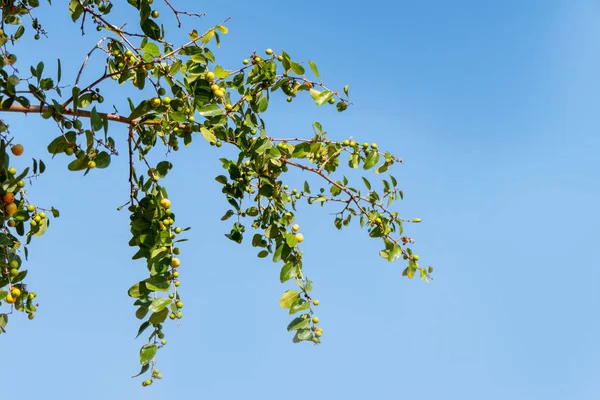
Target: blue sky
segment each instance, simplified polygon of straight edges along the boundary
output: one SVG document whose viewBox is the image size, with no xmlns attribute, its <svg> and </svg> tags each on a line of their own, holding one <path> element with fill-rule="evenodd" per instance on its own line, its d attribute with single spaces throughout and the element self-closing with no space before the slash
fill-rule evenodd
<svg viewBox="0 0 600 400">
<path fill-rule="evenodd" d="M 48 164 L 48 171 L 29 191 L 37 203 L 56 206 L 62 213 L 45 236 L 31 246 L 29 285 L 39 293 L 40 309 L 34 321 L 12 317 L 8 334 L 1 337 L 3 383 L 25 396 L 95 399 L 231 398 L 462 399 L 597 399 L 600 394 L 600 325 L 597 321 L 599 258 L 596 245 L 600 195 L 598 147 L 600 72 L 600 5 L 593 0 L 467 1 L 382 1 L 372 8 L 363 3 L 257 1 L 225 6 L 215 1 L 194 11 L 207 11 L 209 16 L 189 28 L 203 29 L 231 15 L 230 30 L 218 54 L 226 68 L 236 66 L 254 50 L 283 48 L 297 60 L 315 60 L 325 81 L 338 88 L 349 83 L 354 106 L 341 115 L 330 107 L 316 108 L 306 101 L 272 103 L 267 116 L 270 131 L 307 137 L 312 121 L 320 121 L 333 138 L 374 141 L 406 160 L 394 170 L 406 197 L 395 206 L 406 218 L 421 217 L 424 223 L 408 227 L 422 262 L 436 267 L 432 284 L 401 278 L 402 264 L 385 263 L 377 254 L 380 245 L 356 228 L 336 232 L 327 210 L 304 208 L 298 219 L 304 234 L 305 272 L 315 283 L 324 345 L 294 345 L 285 329 L 290 318 L 276 303 L 287 286 L 279 284 L 279 266 L 257 258 L 249 243 L 239 246 L 222 237 L 229 227 L 218 219 L 228 208 L 213 177 L 220 173 L 219 151 L 199 139 L 172 159 L 177 166 L 167 179 L 174 211 L 183 225 L 192 225 L 188 244 L 182 246 L 181 291 L 186 306 L 180 328 L 167 328 L 168 344 L 157 360 L 165 378 L 148 389 L 132 378 L 141 341 L 133 341 L 138 323 L 126 289 L 144 276 L 144 264 L 130 260 L 128 216 L 115 208 L 127 200 L 126 158 L 115 160 L 111 168 L 85 177 L 67 171 L 64 156 Z M 95 31 L 81 39 L 65 8 L 57 3 L 42 22 L 55 39 L 64 35 L 67 48 L 49 46 L 57 42 L 25 42 L 31 51 L 18 53 L 22 72 L 40 56 L 51 66 L 61 56 L 65 84 L 99 36 Z M 14 165 L 22 168 L 30 157 L 43 155 L 46 144 L 58 134 L 52 125 L 30 116 L 3 115 L 26 148 L 26 155 Z M 107 86 L 102 90 L 109 101 L 124 93 Z M 126 134 L 122 127 L 114 127 L 115 136 Z"/>
</svg>

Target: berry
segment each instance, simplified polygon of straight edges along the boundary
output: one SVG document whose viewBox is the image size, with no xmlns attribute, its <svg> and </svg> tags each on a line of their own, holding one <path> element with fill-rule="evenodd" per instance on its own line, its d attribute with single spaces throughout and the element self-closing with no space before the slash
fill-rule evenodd
<svg viewBox="0 0 600 400">
<path fill-rule="evenodd" d="M 273 50 L 271 48 L 267 48 L 265 51 L 265 52 L 267 55 L 271 55 L 273 54 Z"/>
<path fill-rule="evenodd" d="M 171 263 L 171 267 L 176 268 L 178 268 L 180 265 L 180 260 L 177 258 L 172 258 Z"/>
<path fill-rule="evenodd" d="M 157 10 L 153 10 L 151 14 L 152 18 L 158 18 L 159 16 L 159 12 Z"/>
<path fill-rule="evenodd" d="M 21 292 L 19 288 L 13 287 L 10 292 L 11 295 L 16 298 L 20 296 Z"/>
<path fill-rule="evenodd" d="M 209 81 L 213 81 L 215 78 L 215 74 L 212 72 L 210 71 L 206 73 L 206 79 Z"/>
<path fill-rule="evenodd" d="M 10 268 L 18 268 L 19 266 L 19 264 L 17 260 L 11 260 L 8 265 L 9 265 Z"/>
<path fill-rule="evenodd" d="M 166 90 L 165 89 L 161 87 L 161 88 L 158 89 L 158 93 L 160 96 L 164 96 L 166 94 Z"/>
<path fill-rule="evenodd" d="M 12 294 L 8 294 L 5 299 L 6 303 L 10 304 L 14 304 L 16 301 L 16 299 Z"/>
<path fill-rule="evenodd" d="M 10 204 L 14 203 L 14 194 L 10 192 L 2 196 L 2 201 L 6 204 Z"/>
<path fill-rule="evenodd" d="M 166 209 L 170 208 L 171 202 L 171 201 L 166 198 L 162 198 L 164 199 L 161 199 L 160 204 L 162 208 Z"/>
<path fill-rule="evenodd" d="M 15 268 L 14 268 L 10 270 L 10 276 L 12 277 L 16 277 L 19 273 L 17 269 Z"/>
<path fill-rule="evenodd" d="M 171 98 L 169 97 L 163 97 L 162 100 L 161 99 L 163 105 L 168 106 L 170 104 L 171 100 Z"/>
<path fill-rule="evenodd" d="M 31 320 L 33 320 L 35 317 L 33 313 L 32 313 L 28 315 L 28 319 Z"/>
<path fill-rule="evenodd" d="M 28 205 L 27 207 L 27 211 L 30 212 L 34 212 L 35 210 L 35 206 L 33 205 Z"/>
<path fill-rule="evenodd" d="M 151 101 L 151 106 L 154 108 L 156 108 L 160 106 L 161 105 L 161 101 L 160 98 L 156 97 L 153 97 Z"/>
<path fill-rule="evenodd" d="M 315 316 L 313 318 L 312 316 L 312 321 L 315 325 L 316 324 L 319 322 L 319 318 Z"/>
<path fill-rule="evenodd" d="M 297 224 L 293 224 L 291 228 L 293 232 L 298 232 L 298 231 L 300 228 L 301 227 Z"/>
<path fill-rule="evenodd" d="M 173 250 L 173 254 L 178 255 L 180 254 L 180 249 L 178 248 L 174 248 Z"/>
<path fill-rule="evenodd" d="M 163 346 L 167 344 L 167 341 L 163 339 L 161 342 L 161 343 Z"/>
<path fill-rule="evenodd" d="M 179 287 L 180 286 L 180 282 L 179 281 L 175 281 L 174 283 L 175 287 Z"/>
<path fill-rule="evenodd" d="M 22 155 L 24 151 L 24 149 L 23 145 L 19 144 L 15 144 L 11 149 L 11 153 L 12 151 L 13 155 L 18 156 Z"/>
<path fill-rule="evenodd" d="M 183 303 L 180 301 L 179 300 L 176 304 L 176 307 L 180 309 L 181 308 L 183 308 Z"/>
<path fill-rule="evenodd" d="M 319 331 L 319 330 L 315 332 L 315 334 L 317 337 L 321 337 L 322 335 L 322 331 Z"/>
<path fill-rule="evenodd" d="M 46 218 L 46 216 L 45 212 L 41 212 L 38 214 L 42 219 Z"/>
<path fill-rule="evenodd" d="M 25 182 L 21 180 L 17 182 L 17 186 L 20 188 L 23 188 L 25 186 Z"/>
<path fill-rule="evenodd" d="M 298 243 L 299 243 L 303 242 L 304 238 L 303 234 L 300 233 L 296 233 L 295 236 L 296 240 L 297 238 Z"/>
<path fill-rule="evenodd" d="M 17 208 L 16 204 L 12 203 L 7 205 L 6 205 L 5 209 L 8 214 L 10 215 L 14 214 L 17 210 Z"/>
<path fill-rule="evenodd" d="M 182 231 L 180 227 L 176 227 L 174 231 L 175 231 L 176 234 L 182 233 L 180 232 Z"/>
<path fill-rule="evenodd" d="M 249 60 L 248 59 L 244 59 L 243 62 L 244 66 L 245 65 L 249 64 Z"/>
<path fill-rule="evenodd" d="M 94 169 L 96 166 L 96 162 L 92 160 L 90 160 L 87 165 L 89 169 Z"/>
<path fill-rule="evenodd" d="M 13 167 L 12 167 L 8 169 L 9 174 L 14 175 L 16 174 L 17 170 Z"/>
<path fill-rule="evenodd" d="M 319 304 L 319 300 L 315 299 L 314 301 L 313 299 L 313 304 L 316 306 L 320 305 Z"/>
</svg>

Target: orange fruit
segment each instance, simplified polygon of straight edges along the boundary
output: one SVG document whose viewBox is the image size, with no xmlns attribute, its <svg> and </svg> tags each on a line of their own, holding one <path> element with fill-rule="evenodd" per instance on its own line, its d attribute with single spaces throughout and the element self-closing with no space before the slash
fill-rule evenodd
<svg viewBox="0 0 600 400">
<path fill-rule="evenodd" d="M 6 193 L 2 198 L 3 202 L 6 204 L 12 204 L 14 201 L 14 194 L 10 192 L 8 193 Z"/>
<path fill-rule="evenodd" d="M 24 150 L 24 149 L 23 145 L 19 144 L 15 144 L 11 149 L 13 155 L 18 156 L 22 155 Z"/>
</svg>

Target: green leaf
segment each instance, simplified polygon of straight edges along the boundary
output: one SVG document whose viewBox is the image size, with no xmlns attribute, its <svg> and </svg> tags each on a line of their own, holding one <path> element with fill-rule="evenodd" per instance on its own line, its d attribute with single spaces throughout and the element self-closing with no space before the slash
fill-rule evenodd
<svg viewBox="0 0 600 400">
<path fill-rule="evenodd" d="M 148 311 L 148 309 L 144 307 L 139 307 L 136 311 L 136 318 L 141 319 L 142 319 L 147 315 Z"/>
<path fill-rule="evenodd" d="M 290 66 L 293 72 L 299 75 L 303 75 L 305 72 L 304 68 L 299 64 L 295 62 L 291 61 L 290 62 Z"/>
<path fill-rule="evenodd" d="M 142 347 L 140 351 L 140 363 L 143 365 L 147 364 L 153 359 L 157 352 L 158 348 L 156 345 L 151 344 L 147 344 L 143 346 Z"/>
<path fill-rule="evenodd" d="M 227 78 L 230 74 L 231 72 L 222 68 L 220 65 L 217 65 L 214 69 L 214 73 L 217 78 L 222 79 Z"/>
<path fill-rule="evenodd" d="M 201 134 L 208 142 L 212 143 L 216 143 L 217 140 L 216 137 L 213 132 L 202 126 L 200 129 Z"/>
<path fill-rule="evenodd" d="M 397 244 L 395 244 L 387 253 L 387 258 L 389 262 L 392 262 L 396 260 L 402 255 L 402 251 L 401 247 Z"/>
<path fill-rule="evenodd" d="M 167 298 L 158 298 L 153 300 L 149 308 L 150 311 L 154 313 L 158 312 L 162 310 L 168 306 L 171 302 L 171 300 Z"/>
<path fill-rule="evenodd" d="M 283 308 L 290 308 L 295 301 L 299 298 L 299 294 L 296 290 L 292 289 L 285 292 L 284 293 L 281 297 L 279 301 L 280 306 Z"/>
<path fill-rule="evenodd" d="M 141 50 L 145 53 L 146 53 L 154 57 L 157 57 L 161 55 L 161 53 L 157 45 L 151 42 L 147 42 L 142 48 Z"/>
<path fill-rule="evenodd" d="M 378 162 L 380 157 L 378 152 L 374 151 L 373 151 L 368 154 L 363 167 L 366 171 L 367 170 L 373 167 Z"/>
<path fill-rule="evenodd" d="M 150 322 L 148 321 L 146 321 L 142 323 L 139 328 L 138 331 L 136 338 L 140 336 L 145 330 L 146 329 L 150 326 Z"/>
<path fill-rule="evenodd" d="M 285 263 L 281 270 L 280 275 L 280 282 L 283 283 L 293 278 L 297 275 L 297 268 L 295 263 L 291 262 L 286 262 L 288 263 Z"/>
<path fill-rule="evenodd" d="M 302 329 L 307 328 L 309 325 L 309 319 L 304 315 L 303 315 L 292 320 L 289 324 L 287 328 L 288 331 L 290 331 Z"/>
<path fill-rule="evenodd" d="M 107 168 L 110 164 L 111 160 L 111 156 L 105 151 L 102 151 L 97 155 L 95 160 L 96 164 L 96 168 L 98 168 L 102 169 Z"/>
<path fill-rule="evenodd" d="M 128 295 L 133 298 L 138 298 L 148 294 L 148 291 L 145 286 L 144 282 L 139 282 L 134 285 L 128 290 Z"/>
<path fill-rule="evenodd" d="M 293 314 L 299 311 L 305 310 L 309 309 L 310 305 L 311 304 L 302 298 L 297 298 L 294 302 L 290 307 L 290 309 L 289 314 Z"/>
<path fill-rule="evenodd" d="M 325 104 L 332 98 L 333 98 L 335 93 L 331 91 L 327 90 L 322 92 L 321 92 L 315 100 L 317 105 L 321 106 Z"/>
<path fill-rule="evenodd" d="M 309 329 L 301 329 L 297 331 L 297 337 L 301 340 L 308 340 L 312 338 L 312 331 Z"/>
<path fill-rule="evenodd" d="M 169 290 L 170 288 L 170 283 L 165 277 L 161 277 L 157 276 L 151 278 L 146 281 L 145 280 L 145 285 L 148 290 L 153 291 L 158 291 L 165 292 Z"/>
<path fill-rule="evenodd" d="M 140 372 L 136 375 L 132 376 L 132 378 L 135 378 L 140 376 L 148 371 L 150 367 L 150 365 L 151 364 L 147 363 L 143 365 Z"/>
<path fill-rule="evenodd" d="M 165 321 L 169 313 L 169 308 L 165 308 L 160 311 L 152 314 L 149 319 L 149 323 L 156 325 L 161 323 Z"/>
<path fill-rule="evenodd" d="M 309 60 L 308 61 L 308 62 L 312 71 L 315 75 L 316 77 L 320 79 L 320 76 L 316 65 L 313 61 Z"/>
<path fill-rule="evenodd" d="M 198 111 L 202 116 L 206 117 L 210 117 L 219 116 L 224 114 L 224 109 L 215 104 L 211 104 L 199 109 Z"/>
</svg>

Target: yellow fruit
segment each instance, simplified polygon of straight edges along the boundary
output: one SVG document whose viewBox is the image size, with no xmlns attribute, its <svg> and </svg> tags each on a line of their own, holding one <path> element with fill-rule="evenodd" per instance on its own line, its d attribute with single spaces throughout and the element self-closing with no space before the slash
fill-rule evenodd
<svg viewBox="0 0 600 400">
<path fill-rule="evenodd" d="M 10 215 L 14 214 L 17 210 L 17 208 L 16 204 L 12 203 L 7 205 L 6 205 L 5 209 L 8 214 Z"/>
<path fill-rule="evenodd" d="M 171 263 L 171 267 L 176 268 L 180 266 L 180 260 L 177 258 L 172 258 Z"/>
<path fill-rule="evenodd" d="M 206 75 L 206 79 L 209 81 L 213 81 L 215 78 L 215 74 L 212 72 L 207 72 Z"/>
<path fill-rule="evenodd" d="M 165 210 L 166 209 L 170 208 L 171 202 L 166 198 L 162 198 L 160 202 L 161 208 L 162 206 Z"/>
<path fill-rule="evenodd" d="M 316 306 L 320 305 L 319 304 L 319 300 L 315 300 L 317 299 L 313 300 L 313 304 Z"/>
<path fill-rule="evenodd" d="M 16 301 L 16 297 L 12 296 L 12 294 L 8 294 L 5 299 L 5 301 L 9 304 L 14 304 Z"/>
<path fill-rule="evenodd" d="M 161 100 L 157 97 L 156 97 L 151 100 L 151 106 L 154 108 L 156 108 L 160 106 L 161 104 Z"/>
<path fill-rule="evenodd" d="M 315 316 L 316 317 L 312 317 L 312 321 L 315 325 L 316 324 L 319 322 L 319 318 Z"/>
<path fill-rule="evenodd" d="M 22 155 L 24 150 L 24 149 L 23 145 L 19 144 L 15 144 L 11 149 L 13 155 L 18 156 Z"/>
<path fill-rule="evenodd" d="M 92 169 L 96 167 L 96 162 L 92 160 L 90 160 L 87 165 L 88 167 L 88 168 Z"/>
<path fill-rule="evenodd" d="M 321 337 L 322 335 L 322 331 L 316 331 L 315 334 L 317 337 Z"/>
<path fill-rule="evenodd" d="M 10 292 L 11 295 L 16 298 L 20 296 L 21 292 L 19 288 L 13 287 Z"/>
<path fill-rule="evenodd" d="M 13 175 L 17 173 L 17 170 L 13 167 L 12 167 L 8 169 L 9 174 L 12 174 Z"/>
<path fill-rule="evenodd" d="M 225 94 L 222 90 L 219 89 L 214 92 L 215 97 L 220 98 L 224 97 L 224 93 Z"/>
<path fill-rule="evenodd" d="M 291 226 L 293 232 L 299 232 L 297 231 L 301 228 L 300 227 L 298 224 L 294 224 L 293 226 L 292 224 L 292 228 Z"/>
<path fill-rule="evenodd" d="M 304 238 L 303 234 L 299 233 L 296 233 L 295 237 L 299 243 L 303 242 Z"/>
</svg>

